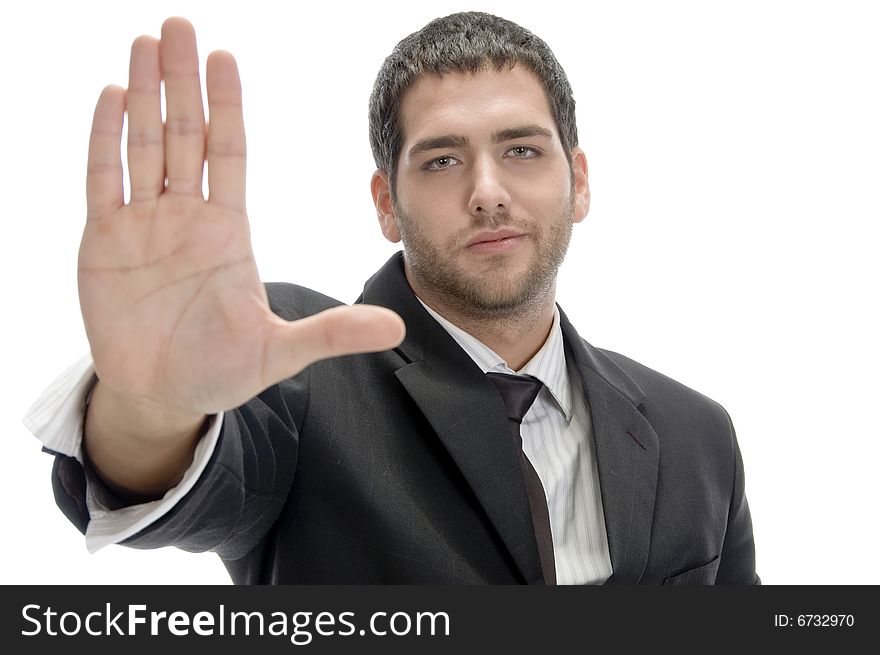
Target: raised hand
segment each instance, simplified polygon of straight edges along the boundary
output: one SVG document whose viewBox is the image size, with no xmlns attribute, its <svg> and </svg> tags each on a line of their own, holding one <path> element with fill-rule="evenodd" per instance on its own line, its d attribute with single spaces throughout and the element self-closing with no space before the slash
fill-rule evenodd
<svg viewBox="0 0 880 655">
<path fill-rule="evenodd" d="M 79 254 L 78 277 L 81 309 L 99 380 L 118 397 L 184 414 L 207 414 L 236 407 L 272 384 L 294 374 L 318 359 L 352 353 L 384 350 L 399 344 L 405 330 L 399 317 L 389 310 L 365 306 L 337 308 L 297 322 L 285 322 L 270 311 L 253 256 L 245 207 L 245 144 L 239 76 L 234 58 L 227 52 L 214 52 L 207 59 L 208 126 L 204 118 L 194 29 L 187 21 L 176 17 L 163 23 L 161 38 L 139 37 L 131 48 L 129 89 L 106 87 L 97 104 L 90 141 L 87 182 L 88 214 Z M 124 112 L 128 113 L 128 160 L 131 201 L 124 203 L 120 146 Z M 161 121 L 160 80 L 165 83 L 166 119 Z M 208 199 L 202 194 L 203 163 L 208 162 Z"/>
</svg>

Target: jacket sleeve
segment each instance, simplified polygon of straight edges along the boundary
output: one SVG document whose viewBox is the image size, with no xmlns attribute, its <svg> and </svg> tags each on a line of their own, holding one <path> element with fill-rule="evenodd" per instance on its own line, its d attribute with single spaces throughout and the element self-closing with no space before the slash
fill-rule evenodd
<svg viewBox="0 0 880 655">
<path fill-rule="evenodd" d="M 225 413 L 223 426 L 211 460 L 192 489 L 168 514 L 122 543 L 136 548 L 152 548 L 170 546 L 193 552 L 214 551 L 224 559 L 237 559 L 248 553 L 273 525 L 287 500 L 296 467 L 299 438 L 295 417 L 305 406 L 302 388 L 295 390 L 289 388 L 306 386 L 299 377 L 269 388 L 243 406 Z"/>
<path fill-rule="evenodd" d="M 235 559 L 247 553 L 273 524 L 286 500 L 296 467 L 298 444 L 295 406 L 303 407 L 301 390 L 290 387 L 305 387 L 302 381 L 288 380 L 266 390 L 239 408 L 225 412 L 219 436 L 210 459 L 193 486 L 169 511 L 119 544 L 143 549 L 173 546 L 192 552 L 214 551 L 226 559 Z M 73 457 L 54 452 L 56 456 L 52 478 L 56 503 L 71 522 L 85 533 L 92 518 L 86 498 L 87 491 L 99 495 L 105 503 L 121 512 L 136 511 L 140 506 L 126 503 L 103 486 L 99 478 Z"/>
<path fill-rule="evenodd" d="M 734 458 L 733 488 L 726 529 L 716 580 L 716 584 L 736 584 L 755 585 L 762 583 L 756 572 L 754 539 L 750 512 L 745 492 L 745 480 L 743 463 L 734 428 L 728 414 Z"/>
<path fill-rule="evenodd" d="M 193 552 L 215 551 L 224 559 L 235 559 L 249 552 L 272 526 L 287 500 L 297 462 L 299 433 L 308 403 L 309 368 L 295 376 L 268 388 L 240 407 L 224 412 L 221 428 L 209 460 L 195 482 L 172 509 L 119 543 L 138 548 L 173 546 Z M 87 531 L 92 518 L 86 496 L 90 489 L 117 507 L 122 506 L 78 458 L 56 453 L 53 480 L 56 502 L 68 518 L 82 531 Z M 286 320 L 296 320 L 342 303 L 297 285 L 268 283 L 266 289 L 272 311 Z M 135 511 L 133 505 L 121 509 Z"/>
</svg>

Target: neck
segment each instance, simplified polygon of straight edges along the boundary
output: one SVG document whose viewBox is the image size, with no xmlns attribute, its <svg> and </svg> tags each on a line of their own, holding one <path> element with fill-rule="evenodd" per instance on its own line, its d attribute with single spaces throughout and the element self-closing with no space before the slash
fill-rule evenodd
<svg viewBox="0 0 880 655">
<path fill-rule="evenodd" d="M 504 359 L 510 369 L 518 371 L 543 347 L 552 327 L 555 309 L 555 280 L 541 297 L 520 305 L 493 312 L 468 309 L 455 302 L 451 302 L 441 294 L 415 284 L 407 269 L 407 278 L 416 294 L 426 305 L 452 323 L 483 343 Z"/>
</svg>

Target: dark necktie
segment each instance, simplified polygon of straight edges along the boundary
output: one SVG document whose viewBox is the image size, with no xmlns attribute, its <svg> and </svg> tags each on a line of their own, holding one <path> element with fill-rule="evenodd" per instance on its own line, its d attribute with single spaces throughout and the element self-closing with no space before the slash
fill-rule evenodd
<svg viewBox="0 0 880 655">
<path fill-rule="evenodd" d="M 543 385 L 540 380 L 530 377 L 491 372 L 486 374 L 500 392 L 507 410 L 510 431 L 519 455 L 521 468 L 525 479 L 534 530 L 545 583 L 549 585 L 556 585 L 555 564 L 548 508 L 544 487 L 534 467 L 523 452 L 520 428 L 521 422 L 536 398 Z"/>
</svg>

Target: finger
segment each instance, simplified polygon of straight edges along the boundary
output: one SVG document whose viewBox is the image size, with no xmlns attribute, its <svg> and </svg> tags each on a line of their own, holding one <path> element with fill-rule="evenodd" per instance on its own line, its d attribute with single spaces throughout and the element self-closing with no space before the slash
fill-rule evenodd
<svg viewBox="0 0 880 655">
<path fill-rule="evenodd" d="M 207 143 L 207 154 L 210 200 L 241 211 L 245 209 L 246 150 L 245 134 L 242 110 L 242 97 L 240 79 L 235 60 L 230 53 L 218 51 L 209 56 L 206 69 L 209 116 Z"/>
<path fill-rule="evenodd" d="M 266 359 L 263 365 L 266 386 L 276 383 L 299 372 L 310 364 L 322 359 L 350 354 L 387 350 L 396 346 L 403 340 L 405 329 L 402 319 L 390 310 L 375 306 L 358 305 L 351 307 L 338 307 L 295 322 L 279 321 L 266 350 Z"/>
<path fill-rule="evenodd" d="M 161 112 L 160 85 L 159 40 L 143 35 L 134 41 L 131 50 L 129 85 L 127 92 L 128 134 L 127 147 L 129 174 L 131 183 L 130 198 L 132 202 L 154 200 L 164 189 L 164 163 L 163 132 Z"/>
<path fill-rule="evenodd" d="M 92 220 L 106 216 L 120 207 L 124 203 L 123 188 L 123 175 L 120 150 L 125 106 L 125 90 L 117 86 L 108 86 L 102 91 L 95 109 L 90 137 L 87 170 L 87 220 Z"/>
<path fill-rule="evenodd" d="M 165 85 L 166 104 L 165 147 L 165 168 L 168 188 L 171 192 L 189 195 L 201 195 L 204 158 L 205 128 L 195 35 L 192 25 L 182 18 L 170 18 L 163 24 L 160 48 L 160 66 Z"/>
</svg>

